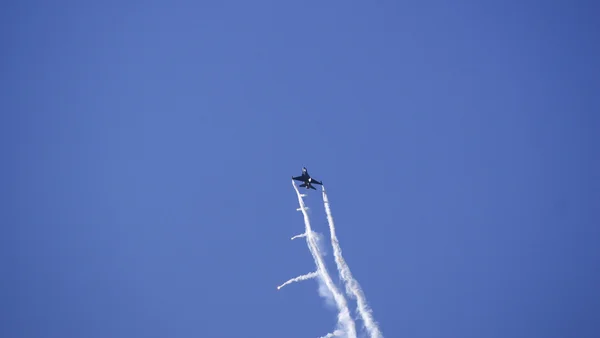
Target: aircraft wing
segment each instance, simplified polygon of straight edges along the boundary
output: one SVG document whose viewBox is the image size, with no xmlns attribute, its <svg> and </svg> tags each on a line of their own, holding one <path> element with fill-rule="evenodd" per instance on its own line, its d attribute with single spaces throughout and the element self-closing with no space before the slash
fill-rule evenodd
<svg viewBox="0 0 600 338">
<path fill-rule="evenodd" d="M 318 181 L 314 179 L 312 179 L 311 182 L 313 184 L 317 184 L 322 185 L 322 182 Z"/>
<path fill-rule="evenodd" d="M 302 181 L 304 182 L 305 181 L 304 176 L 295 176 L 297 177 L 291 177 L 295 180 Z"/>
</svg>

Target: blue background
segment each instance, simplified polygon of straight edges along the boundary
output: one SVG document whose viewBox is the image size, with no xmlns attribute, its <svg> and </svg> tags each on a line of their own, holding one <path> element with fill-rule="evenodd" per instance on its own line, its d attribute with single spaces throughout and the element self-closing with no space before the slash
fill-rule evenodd
<svg viewBox="0 0 600 338">
<path fill-rule="evenodd" d="M 336 313 L 319 297 L 315 280 L 274 289 L 289 278 L 315 270 L 304 240 L 289 241 L 304 228 L 290 180 L 304 166 L 326 185 L 344 255 L 386 337 L 600 337 L 600 240 L 599 70 L 597 2 L 500 1 L 493 4 L 471 1 L 286 2 L 278 1 L 106 1 L 8 2 L 1 5 L 0 122 L 2 187 L 0 266 L 1 337 L 318 337 L 334 330 Z M 320 192 L 311 191 L 307 200 L 315 230 L 329 237 Z M 328 243 L 327 266 L 337 280 Z"/>
</svg>

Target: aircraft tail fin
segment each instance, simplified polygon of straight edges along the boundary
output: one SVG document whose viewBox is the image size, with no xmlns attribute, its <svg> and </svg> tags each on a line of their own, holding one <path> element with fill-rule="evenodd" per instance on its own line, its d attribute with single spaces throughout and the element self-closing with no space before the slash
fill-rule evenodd
<svg viewBox="0 0 600 338">
<path fill-rule="evenodd" d="M 301 184 L 300 183 L 299 187 L 306 187 L 307 184 L 305 183 Z"/>
</svg>

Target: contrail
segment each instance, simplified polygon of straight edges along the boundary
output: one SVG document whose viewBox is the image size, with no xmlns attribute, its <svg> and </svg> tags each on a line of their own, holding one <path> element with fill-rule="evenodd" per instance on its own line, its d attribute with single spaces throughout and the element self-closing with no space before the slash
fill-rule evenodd
<svg viewBox="0 0 600 338">
<path fill-rule="evenodd" d="M 306 233 L 302 233 L 304 234 L 300 234 L 292 237 L 291 240 L 293 240 L 299 238 L 306 237 Z"/>
<path fill-rule="evenodd" d="M 322 338 L 329 338 L 333 337 L 342 336 L 343 332 L 339 331 L 341 330 L 337 330 L 332 333 L 330 333 L 325 336 L 321 337 Z"/>
<path fill-rule="evenodd" d="M 346 293 L 352 298 L 356 299 L 357 303 L 357 311 L 364 323 L 365 327 L 372 338 L 381 338 L 382 336 L 377 324 L 372 317 L 372 311 L 368 305 L 363 292 L 359 284 L 352 275 L 350 270 L 343 257 L 341 248 L 335 232 L 335 227 L 329 204 L 329 201 L 323 185 L 322 188 L 322 194 L 326 213 L 329 226 L 336 265 L 342 280 L 345 284 L 346 288 Z"/>
<path fill-rule="evenodd" d="M 292 184 L 298 196 L 300 207 L 304 217 L 306 238 L 309 249 L 317 266 L 317 272 L 320 278 L 331 293 L 338 309 L 338 325 L 344 328 L 348 338 L 356 338 L 356 331 L 355 324 L 350 314 L 346 300 L 342 293 L 338 290 L 327 271 L 319 250 L 311 228 L 310 222 L 303 199 L 293 180 L 292 179 Z M 334 332 L 339 333 L 339 329 Z"/>
<path fill-rule="evenodd" d="M 317 272 L 312 272 L 295 278 L 293 278 L 287 281 L 281 285 L 277 287 L 278 290 L 289 284 L 296 282 L 297 282 L 314 278 L 318 276 Z"/>
</svg>

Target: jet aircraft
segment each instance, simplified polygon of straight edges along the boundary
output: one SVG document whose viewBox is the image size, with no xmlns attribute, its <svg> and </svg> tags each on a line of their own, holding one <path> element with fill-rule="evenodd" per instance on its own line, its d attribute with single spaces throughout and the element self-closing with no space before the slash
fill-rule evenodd
<svg viewBox="0 0 600 338">
<path fill-rule="evenodd" d="M 322 182 L 316 180 L 309 175 L 305 166 L 302 169 L 302 175 L 300 176 L 292 177 L 292 179 L 304 182 L 304 183 L 298 186 L 302 187 L 306 187 L 306 189 L 311 189 L 318 190 L 311 184 L 317 184 L 322 185 Z"/>
</svg>

